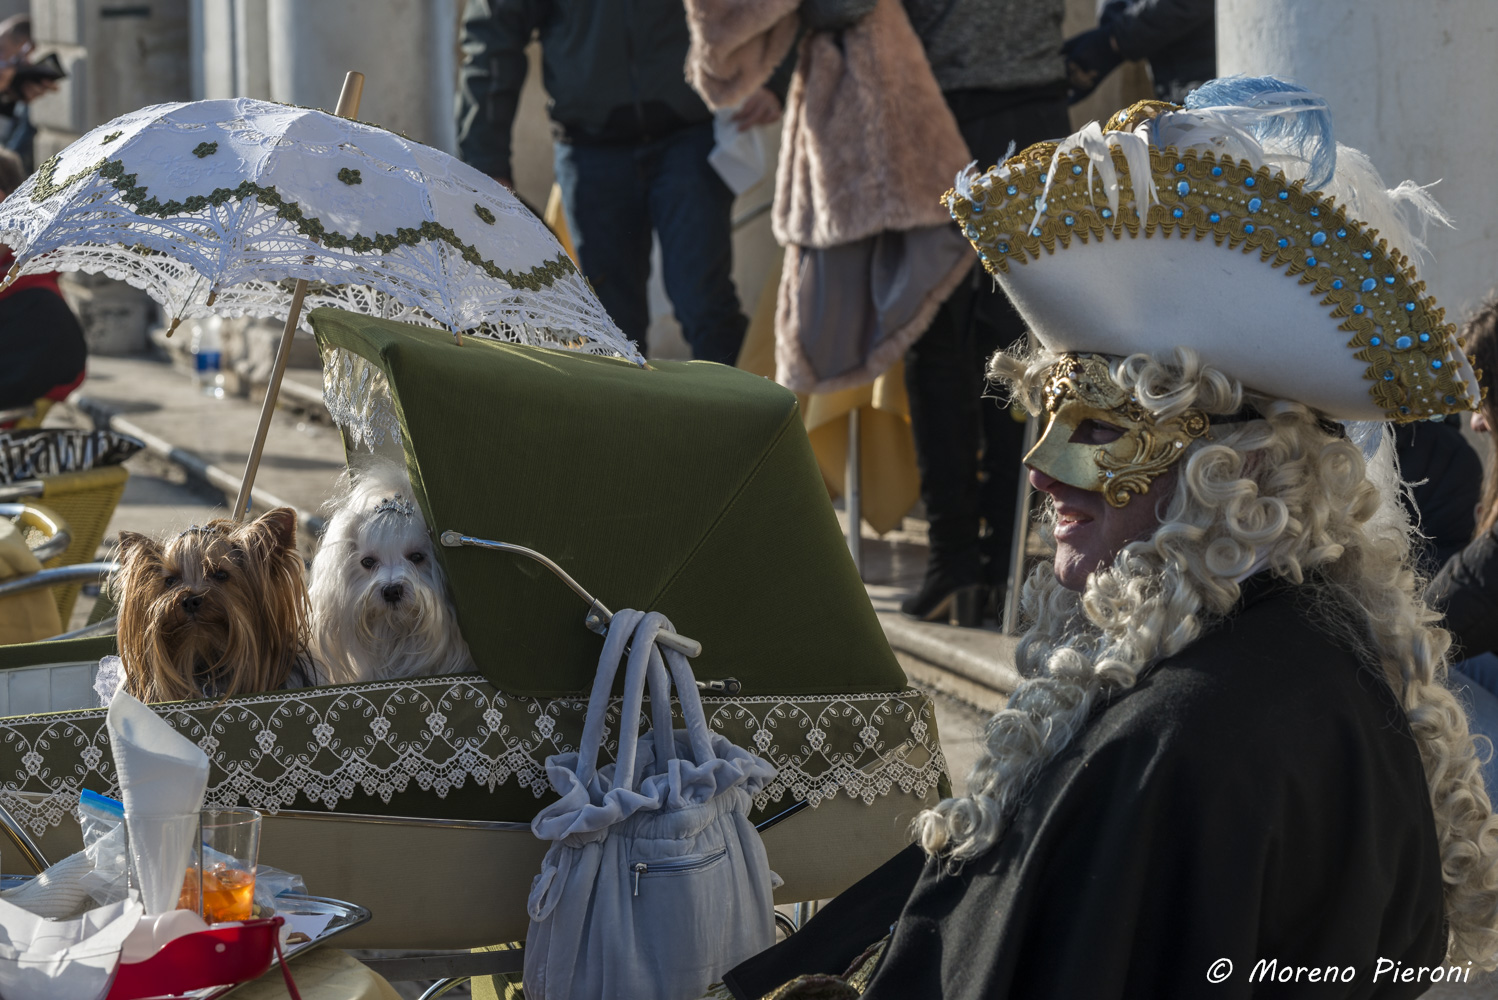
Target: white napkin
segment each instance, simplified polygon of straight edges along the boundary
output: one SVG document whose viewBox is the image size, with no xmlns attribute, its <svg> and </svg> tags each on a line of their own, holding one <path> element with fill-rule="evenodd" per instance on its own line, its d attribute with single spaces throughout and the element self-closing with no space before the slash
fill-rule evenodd
<svg viewBox="0 0 1498 1000">
<path fill-rule="evenodd" d="M 146 914 L 155 915 L 177 908 L 190 854 L 197 836 L 198 820 L 208 779 L 209 761 L 204 753 L 133 696 L 120 689 L 111 702 L 106 718 L 117 775 L 120 783 L 131 857 L 138 877 Z"/>
<path fill-rule="evenodd" d="M 141 920 L 142 906 L 137 900 L 128 899 L 89 911 L 75 920 L 50 921 L 0 899 L 0 995 L 7 1000 L 96 1000 L 107 994 L 120 958 L 123 942 Z"/>
<path fill-rule="evenodd" d="M 708 161 L 736 196 L 743 194 L 758 183 L 766 174 L 766 159 L 763 141 L 758 128 L 741 129 L 732 120 L 737 108 L 716 111 L 714 122 L 715 145 L 708 155 Z"/>
<path fill-rule="evenodd" d="M 162 947 L 179 937 L 207 930 L 208 926 L 198 914 L 189 910 L 175 910 L 168 913 L 149 917 L 142 917 L 134 929 L 123 942 L 121 961 L 133 964 L 143 962 L 154 956 Z"/>
</svg>

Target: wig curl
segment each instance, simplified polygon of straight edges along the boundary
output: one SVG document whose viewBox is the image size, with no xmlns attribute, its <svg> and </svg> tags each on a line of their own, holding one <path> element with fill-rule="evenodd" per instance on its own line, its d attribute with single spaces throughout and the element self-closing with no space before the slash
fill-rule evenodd
<svg viewBox="0 0 1498 1000">
<path fill-rule="evenodd" d="M 1490 969 L 1498 965 L 1498 823 L 1482 780 L 1478 751 L 1460 703 L 1445 684 L 1450 638 L 1422 597 L 1425 585 L 1411 565 L 1412 528 L 1400 505 L 1389 445 L 1367 463 L 1361 451 L 1315 411 L 1297 402 L 1257 397 L 1182 347 L 1163 356 L 1135 355 L 1113 365 L 1114 379 L 1156 417 L 1167 417 L 1191 406 L 1213 415 L 1247 414 L 1245 419 L 1215 424 L 1212 436 L 1190 443 L 1178 465 L 1174 493 L 1156 502 L 1161 524 L 1150 538 L 1125 545 L 1112 564 L 1093 573 L 1080 594 L 1063 588 L 1049 562 L 1033 570 L 1022 589 L 1022 612 L 1033 624 L 1017 647 L 1018 666 L 1025 679 L 989 723 L 965 796 L 945 800 L 917 817 L 915 833 L 927 852 L 957 864 L 984 854 L 998 841 L 1039 771 L 1084 729 L 1098 701 L 1128 690 L 1156 663 L 1182 651 L 1231 610 L 1240 597 L 1240 582 L 1260 570 L 1299 583 L 1313 573 L 1320 614 L 1364 663 L 1384 678 L 1405 712 L 1423 763 L 1439 838 L 1448 931 L 1448 960 Z M 995 355 L 989 372 L 1034 414 L 1042 414 L 1040 387 L 1058 355 L 1017 353 Z M 1043 531 L 1053 531 L 1056 514 L 1048 508 Z"/>
</svg>

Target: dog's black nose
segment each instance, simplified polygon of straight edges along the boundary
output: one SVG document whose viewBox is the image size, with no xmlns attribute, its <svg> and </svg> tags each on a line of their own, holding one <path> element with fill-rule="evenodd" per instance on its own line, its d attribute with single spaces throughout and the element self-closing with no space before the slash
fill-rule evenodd
<svg viewBox="0 0 1498 1000">
<path fill-rule="evenodd" d="M 404 588 L 403 584 L 395 583 L 386 585 L 381 592 L 384 599 L 389 603 L 397 603 L 402 599 L 404 592 Z"/>
<path fill-rule="evenodd" d="M 182 606 L 185 611 L 190 614 L 194 614 L 200 609 L 204 599 L 202 595 L 192 594 L 182 598 Z"/>
</svg>

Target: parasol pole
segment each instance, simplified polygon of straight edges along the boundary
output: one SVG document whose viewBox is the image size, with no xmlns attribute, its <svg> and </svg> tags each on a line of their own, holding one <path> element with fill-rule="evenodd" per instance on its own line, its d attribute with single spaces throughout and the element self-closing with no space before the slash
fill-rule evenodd
<svg viewBox="0 0 1498 1000">
<path fill-rule="evenodd" d="M 295 332 L 298 326 L 308 283 L 305 279 L 297 279 L 263 404 L 255 436 L 247 461 L 245 471 L 233 511 L 233 518 L 240 521 L 246 518 L 250 507 L 252 487 L 258 470 L 270 424 L 289 357 Z M 364 82 L 364 74 L 350 70 L 346 75 L 334 115 L 352 119 L 357 115 Z"/>
</svg>

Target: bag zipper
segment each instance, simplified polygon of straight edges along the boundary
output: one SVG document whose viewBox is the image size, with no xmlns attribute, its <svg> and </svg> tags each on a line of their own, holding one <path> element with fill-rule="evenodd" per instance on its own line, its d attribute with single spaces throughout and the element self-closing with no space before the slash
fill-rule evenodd
<svg viewBox="0 0 1498 1000">
<path fill-rule="evenodd" d="M 674 874 L 689 873 L 706 868 L 720 860 L 726 855 L 728 848 L 724 847 L 708 855 L 692 856 L 649 863 L 642 861 L 633 862 L 630 866 L 630 870 L 634 875 L 634 883 L 633 896 L 639 896 L 640 876 L 648 873 L 665 874 Z"/>
</svg>

